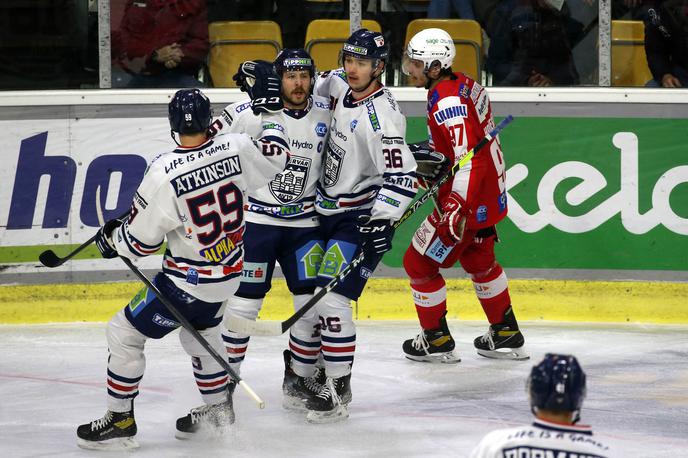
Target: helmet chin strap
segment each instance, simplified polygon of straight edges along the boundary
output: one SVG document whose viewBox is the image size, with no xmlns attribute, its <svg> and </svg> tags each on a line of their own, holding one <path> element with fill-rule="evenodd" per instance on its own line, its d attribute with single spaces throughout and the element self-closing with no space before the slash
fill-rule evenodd
<svg viewBox="0 0 688 458">
<path fill-rule="evenodd" d="M 178 141 L 173 130 L 170 130 L 170 133 L 173 140 L 177 145 L 177 146 L 181 147 L 182 146 Z"/>
</svg>

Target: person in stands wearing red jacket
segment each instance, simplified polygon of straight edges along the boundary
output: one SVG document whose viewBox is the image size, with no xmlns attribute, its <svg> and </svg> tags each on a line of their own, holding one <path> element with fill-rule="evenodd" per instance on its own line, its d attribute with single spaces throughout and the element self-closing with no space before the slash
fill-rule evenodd
<svg viewBox="0 0 688 458">
<path fill-rule="evenodd" d="M 403 342 L 403 350 L 407 358 L 418 361 L 453 363 L 461 361 L 454 351 L 455 344 L 446 322 L 446 285 L 438 269 L 451 267 L 458 261 L 471 278 L 478 298 L 490 323 L 487 333 L 473 341 L 478 353 L 485 357 L 520 360 L 529 358 L 523 349 L 524 341 L 511 306 L 506 275 L 495 258 L 494 245 L 498 240 L 495 225 L 507 216 L 507 198 L 505 180 L 505 162 L 498 139 L 494 139 L 480 150 L 453 178 L 441 187 L 436 202 L 437 209 L 425 219 L 416 232 L 402 262 L 410 280 L 414 300 L 422 329 L 418 337 Z M 421 31 L 409 41 L 401 67 L 412 85 L 428 89 L 428 115 L 429 145 L 416 144 L 414 148 L 430 148 L 446 156 L 451 165 L 458 162 L 495 126 L 487 91 L 466 75 L 452 72 L 451 67 L 456 53 L 452 38 L 444 30 L 432 28 Z"/>
<path fill-rule="evenodd" d="M 112 47 L 113 61 L 113 87 L 151 88 L 156 87 L 198 87 L 203 85 L 196 77 L 206 58 L 209 49 L 208 34 L 207 5 L 205 0 L 128 0 L 124 12 L 119 29 L 113 31 Z"/>
</svg>

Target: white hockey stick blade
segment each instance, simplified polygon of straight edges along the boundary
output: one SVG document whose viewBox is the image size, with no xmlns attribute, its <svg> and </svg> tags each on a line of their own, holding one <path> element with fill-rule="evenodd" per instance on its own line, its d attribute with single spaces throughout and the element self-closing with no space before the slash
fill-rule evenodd
<svg viewBox="0 0 688 458">
<path fill-rule="evenodd" d="M 277 336 L 283 334 L 282 323 L 281 321 L 259 321 L 251 320 L 235 315 L 229 314 L 225 321 L 225 327 L 234 332 L 241 334 L 247 334 L 253 336 Z"/>
</svg>

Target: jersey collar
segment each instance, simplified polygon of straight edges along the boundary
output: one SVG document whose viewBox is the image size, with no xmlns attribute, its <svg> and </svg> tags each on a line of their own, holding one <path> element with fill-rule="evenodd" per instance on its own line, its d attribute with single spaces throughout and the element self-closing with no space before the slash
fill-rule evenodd
<svg viewBox="0 0 688 458">
<path fill-rule="evenodd" d="M 587 425 L 572 425 L 554 422 L 541 419 L 534 419 L 533 426 L 539 428 L 558 432 L 573 433 L 579 434 L 588 435 L 592 436 L 592 431 L 591 426 Z"/>
<path fill-rule="evenodd" d="M 372 93 L 368 96 L 362 99 L 358 100 L 354 100 L 351 89 L 349 88 L 346 93 L 343 100 L 343 105 L 347 108 L 354 108 L 359 106 L 364 105 L 368 102 L 384 94 L 385 86 L 381 86 L 379 89 Z"/>
<path fill-rule="evenodd" d="M 306 107 L 302 109 L 292 109 L 284 108 L 283 111 L 285 114 L 295 119 L 300 119 L 305 117 L 308 113 L 312 107 L 313 101 L 312 96 L 310 96 L 307 103 Z"/>
<path fill-rule="evenodd" d="M 199 145 L 191 147 L 178 146 L 173 152 L 178 153 L 187 153 L 201 150 L 213 144 L 213 139 L 209 138 L 207 141 Z"/>
</svg>

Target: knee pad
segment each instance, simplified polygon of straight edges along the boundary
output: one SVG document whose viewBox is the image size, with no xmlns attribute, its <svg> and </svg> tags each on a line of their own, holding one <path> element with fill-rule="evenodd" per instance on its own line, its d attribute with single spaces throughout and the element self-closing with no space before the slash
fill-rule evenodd
<svg viewBox="0 0 688 458">
<path fill-rule="evenodd" d="M 355 334 L 355 329 L 353 323 L 353 315 L 349 297 L 336 293 L 330 292 L 318 303 L 317 312 L 322 334 L 326 334 L 335 336 L 340 333 L 344 335 L 350 335 Z"/>
<path fill-rule="evenodd" d="M 119 310 L 108 323 L 106 330 L 106 336 L 109 350 L 112 355 L 120 356 L 126 359 L 131 356 L 138 353 L 143 353 L 144 347 L 147 337 L 136 329 L 128 320 L 123 310 Z"/>
<path fill-rule="evenodd" d="M 182 346 L 186 353 L 193 357 L 212 358 L 207 351 L 192 334 L 191 332 L 184 328 L 180 328 L 179 338 Z M 213 327 L 198 331 L 202 338 L 206 340 L 214 350 L 218 352 L 221 357 L 225 352 L 220 333 L 221 329 L 220 325 Z"/>
<path fill-rule="evenodd" d="M 231 314 L 251 320 L 255 320 L 262 306 L 264 298 L 248 298 L 237 296 L 233 296 L 228 300 L 225 312 L 225 316 Z"/>
<path fill-rule="evenodd" d="M 403 265 L 412 285 L 425 283 L 433 279 L 439 275 L 439 269 L 435 264 L 431 262 L 424 256 L 419 253 L 413 246 L 409 246 L 404 255 L 403 261 Z"/>
</svg>

